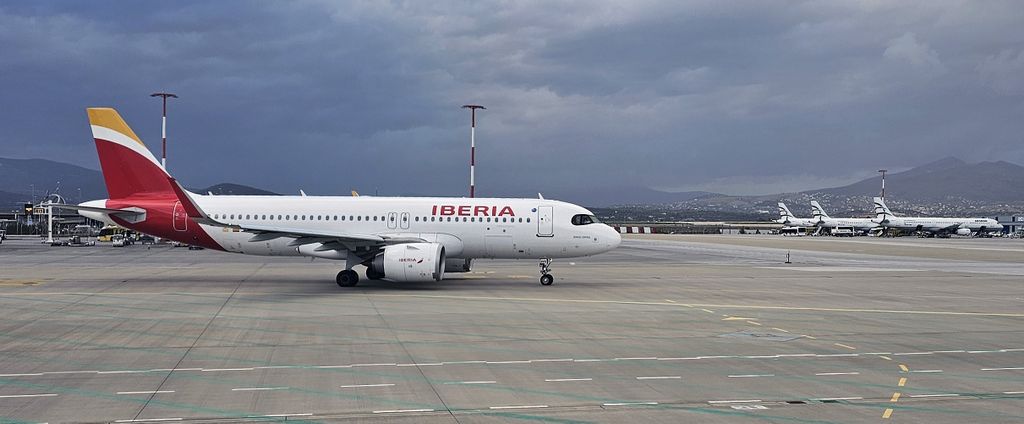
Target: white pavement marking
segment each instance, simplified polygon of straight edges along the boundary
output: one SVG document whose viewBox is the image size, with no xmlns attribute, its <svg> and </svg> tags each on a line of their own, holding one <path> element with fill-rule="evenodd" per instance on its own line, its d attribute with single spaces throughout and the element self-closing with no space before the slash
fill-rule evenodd
<svg viewBox="0 0 1024 424">
<path fill-rule="evenodd" d="M 281 417 L 302 416 L 311 416 L 314 414 L 310 413 L 285 413 L 283 414 L 274 414 L 262 415 L 262 417 Z"/>
<path fill-rule="evenodd" d="M 350 385 L 346 385 L 338 386 L 341 388 L 358 388 L 381 387 L 390 387 L 396 385 L 393 383 L 382 383 L 380 384 L 368 384 Z"/>
<path fill-rule="evenodd" d="M 282 390 L 286 390 L 290 387 L 249 387 L 247 388 L 234 388 L 230 390 L 235 391 L 261 391 Z"/>
<path fill-rule="evenodd" d="M 1008 392 L 1003 392 L 1003 394 L 1024 394 L 1024 391 L 1006 391 Z"/>
<path fill-rule="evenodd" d="M 908 371 L 911 373 L 942 373 L 943 371 L 944 370 L 933 369 L 931 370 L 914 370 Z"/>
<path fill-rule="evenodd" d="M 935 352 L 928 351 L 930 352 L 914 352 L 894 353 L 891 355 L 895 356 L 900 356 L 921 355 L 930 355 L 934 353 Z"/>
<path fill-rule="evenodd" d="M 43 393 L 41 394 L 31 394 L 9 395 L 0 395 L 0 398 L 22 398 L 43 397 L 51 397 L 58 396 L 58 394 L 52 393 Z"/>
<path fill-rule="evenodd" d="M 486 361 L 486 364 L 492 365 L 497 364 L 527 364 L 532 362 L 529 360 L 510 360 L 508 361 Z"/>
<path fill-rule="evenodd" d="M 826 401 L 847 400 L 860 400 L 865 399 L 862 397 L 830 397 L 826 398 L 813 398 L 809 400 L 816 401 Z"/>
<path fill-rule="evenodd" d="M 565 382 L 586 381 L 591 381 L 594 379 L 590 378 L 560 378 L 558 379 L 546 379 L 543 381 L 548 382 Z"/>
<path fill-rule="evenodd" d="M 983 368 L 980 370 L 985 371 L 994 371 L 1015 370 L 1024 370 L 1024 367 L 1005 367 L 1001 368 Z"/>
<path fill-rule="evenodd" d="M 211 372 L 234 371 L 250 371 L 255 369 L 253 367 L 249 367 L 247 368 L 221 368 L 207 369 L 203 369 L 200 371 L 205 372 Z"/>
<path fill-rule="evenodd" d="M 184 419 L 176 417 L 174 418 L 162 418 L 140 419 L 116 420 L 115 423 L 125 423 L 146 422 L 153 422 L 176 421 L 180 421 Z"/>
<path fill-rule="evenodd" d="M 821 373 L 815 373 L 816 376 L 829 376 L 848 375 L 858 375 L 861 373 L 857 372 L 825 372 Z"/>
<path fill-rule="evenodd" d="M 394 413 L 405 413 L 428 412 L 434 412 L 434 409 L 406 409 L 402 410 L 383 410 L 371 411 L 375 414 Z"/>
<path fill-rule="evenodd" d="M 559 358 L 557 359 L 536 359 L 530 360 L 533 362 L 570 362 L 574 360 L 571 358 Z"/>
<path fill-rule="evenodd" d="M 397 364 L 393 363 L 370 363 L 368 364 L 353 364 L 350 366 L 355 367 L 366 367 L 385 366 L 394 366 Z"/>
<path fill-rule="evenodd" d="M 155 391 L 126 391 L 116 392 L 116 394 L 121 395 L 147 394 L 157 394 L 172 393 L 176 392 L 173 390 L 159 390 Z"/>
<path fill-rule="evenodd" d="M 635 378 L 638 380 L 647 380 L 668 379 L 681 379 L 681 376 L 639 376 Z"/>
<path fill-rule="evenodd" d="M 98 371 L 97 374 L 120 374 L 141 373 L 147 373 L 150 371 L 146 370 L 120 370 L 116 371 Z"/>
<path fill-rule="evenodd" d="M 513 409 L 523 409 L 544 408 L 548 408 L 548 405 L 512 405 L 508 406 L 492 406 L 488 408 L 494 410 Z"/>
<path fill-rule="evenodd" d="M 742 375 L 728 375 L 728 378 L 746 378 L 767 377 L 773 377 L 776 375 L 774 374 L 746 374 Z"/>
<path fill-rule="evenodd" d="M 12 377 L 31 376 L 40 376 L 44 374 L 42 373 L 23 373 L 19 374 L 0 374 L 0 377 Z"/>
<path fill-rule="evenodd" d="M 941 397 L 957 397 L 961 395 L 953 393 L 948 393 L 946 394 L 926 394 L 914 395 L 910 395 L 911 398 L 920 398 Z"/>
<path fill-rule="evenodd" d="M 716 400 L 712 401 L 708 401 L 709 404 L 719 404 L 740 403 L 753 403 L 764 402 L 761 400 Z"/>
<path fill-rule="evenodd" d="M 442 384 L 451 385 L 463 385 L 486 384 L 494 384 L 497 382 L 495 381 L 463 381 L 459 382 L 446 382 Z"/>
<path fill-rule="evenodd" d="M 627 357 L 623 358 L 615 358 L 613 359 L 617 361 L 638 360 L 656 360 L 659 358 L 655 357 Z"/>
<path fill-rule="evenodd" d="M 658 405 L 658 402 L 615 402 L 613 403 L 604 403 L 603 406 L 623 406 L 644 405 Z"/>
</svg>

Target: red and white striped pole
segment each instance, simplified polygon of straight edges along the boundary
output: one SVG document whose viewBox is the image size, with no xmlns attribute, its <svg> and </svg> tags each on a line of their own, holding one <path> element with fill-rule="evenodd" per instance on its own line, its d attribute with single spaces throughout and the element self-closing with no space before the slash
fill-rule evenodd
<svg viewBox="0 0 1024 424">
<path fill-rule="evenodd" d="M 467 108 L 471 110 L 471 144 L 470 167 L 470 198 L 475 198 L 475 113 L 476 109 L 487 109 L 483 106 L 479 105 L 463 105 L 462 108 Z"/>
<path fill-rule="evenodd" d="M 163 106 L 162 121 L 162 154 L 161 165 L 166 171 L 166 145 L 167 135 L 166 131 L 167 111 L 167 97 L 178 98 L 175 94 L 164 92 L 160 92 L 151 94 L 151 97 L 162 97 Z"/>
</svg>

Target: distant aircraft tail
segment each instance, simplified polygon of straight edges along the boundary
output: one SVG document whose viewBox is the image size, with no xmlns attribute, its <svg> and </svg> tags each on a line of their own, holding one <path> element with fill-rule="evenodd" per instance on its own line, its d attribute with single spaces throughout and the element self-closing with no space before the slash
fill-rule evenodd
<svg viewBox="0 0 1024 424">
<path fill-rule="evenodd" d="M 140 139 L 113 108 L 88 108 L 87 111 L 107 190 L 110 199 L 121 199 L 135 196 L 156 197 L 165 197 L 174 196 L 169 176 L 157 160 Z"/>
<path fill-rule="evenodd" d="M 825 218 L 829 218 L 829 216 L 817 201 L 810 201 L 813 213 L 813 217 L 818 219 Z"/>
<path fill-rule="evenodd" d="M 874 205 L 874 210 L 876 217 L 875 222 L 884 222 L 888 220 L 888 218 L 894 216 L 889 209 L 885 203 L 883 198 L 879 197 L 873 197 Z"/>
</svg>

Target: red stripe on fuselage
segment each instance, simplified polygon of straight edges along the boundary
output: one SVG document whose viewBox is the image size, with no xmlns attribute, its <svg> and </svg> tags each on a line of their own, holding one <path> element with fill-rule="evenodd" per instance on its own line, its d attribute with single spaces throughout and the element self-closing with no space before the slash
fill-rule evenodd
<svg viewBox="0 0 1024 424">
<path fill-rule="evenodd" d="M 104 177 L 110 197 L 106 203 L 106 207 L 114 209 L 139 208 L 146 210 L 145 221 L 133 223 L 111 215 L 112 220 L 120 226 L 154 236 L 217 250 L 225 250 L 191 218 L 186 217 L 190 222 L 183 226 L 179 221 L 176 231 L 174 219 L 174 209 L 178 199 L 165 172 L 151 161 L 128 148 L 106 140 L 96 139 L 97 150 L 99 154 Z"/>
</svg>

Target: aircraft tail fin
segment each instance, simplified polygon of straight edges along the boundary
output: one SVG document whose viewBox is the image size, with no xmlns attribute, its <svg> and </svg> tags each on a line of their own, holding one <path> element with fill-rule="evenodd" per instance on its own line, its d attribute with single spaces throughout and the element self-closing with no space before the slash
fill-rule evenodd
<svg viewBox="0 0 1024 424">
<path fill-rule="evenodd" d="M 819 202 L 815 201 L 811 201 L 812 210 L 813 212 L 814 218 L 829 218 L 829 216 L 821 206 Z"/>
<path fill-rule="evenodd" d="M 174 196 L 167 173 L 141 140 L 125 122 L 116 110 L 111 108 L 88 108 L 87 112 L 108 193 L 110 199 L 120 199 L 139 195 L 150 196 Z"/>
<path fill-rule="evenodd" d="M 882 221 L 886 220 L 889 216 L 894 216 L 885 203 L 884 199 L 880 197 L 873 197 L 874 205 L 874 210 L 877 219 Z"/>
<path fill-rule="evenodd" d="M 778 205 L 779 213 L 781 218 L 790 218 L 794 217 L 794 216 L 789 209 L 785 203 L 779 201 Z"/>
</svg>

